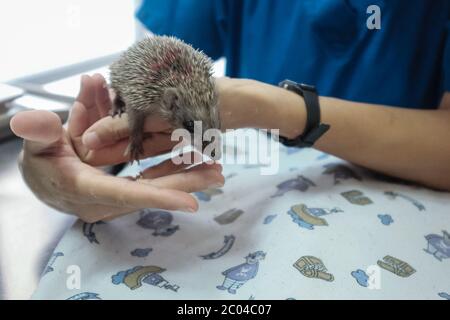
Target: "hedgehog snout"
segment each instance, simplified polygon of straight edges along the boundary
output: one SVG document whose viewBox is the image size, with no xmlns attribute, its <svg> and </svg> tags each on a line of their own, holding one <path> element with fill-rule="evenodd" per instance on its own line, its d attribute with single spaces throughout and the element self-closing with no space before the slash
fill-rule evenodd
<svg viewBox="0 0 450 320">
<path fill-rule="evenodd" d="M 184 128 L 189 131 L 189 132 L 193 134 L 194 132 L 195 127 L 194 122 L 195 121 L 189 120 L 188 120 L 183 123 Z"/>
<path fill-rule="evenodd" d="M 195 122 L 192 120 L 188 120 L 183 122 L 183 127 L 188 131 L 191 133 L 193 141 L 195 141 Z M 200 151 L 204 152 L 204 151 L 211 143 L 212 142 L 203 140 L 204 132 L 206 131 L 204 127 L 203 129 L 203 122 L 202 124 L 203 132 L 201 132 L 202 144 L 201 143 L 202 150 Z M 213 149 L 211 156 L 214 157 L 215 157 L 215 153 Z"/>
</svg>

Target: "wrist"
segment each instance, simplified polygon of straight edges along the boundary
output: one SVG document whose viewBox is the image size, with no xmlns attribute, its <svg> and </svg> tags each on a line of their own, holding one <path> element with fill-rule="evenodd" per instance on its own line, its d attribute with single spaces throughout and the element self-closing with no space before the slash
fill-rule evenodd
<svg viewBox="0 0 450 320">
<path fill-rule="evenodd" d="M 296 94 L 281 88 L 253 80 L 239 79 L 218 79 L 219 103 L 221 122 L 223 130 L 229 129 L 246 128 L 250 127 L 264 129 L 280 129 L 280 135 L 289 138 L 294 138 L 303 133 L 306 122 L 306 110 L 303 98 Z"/>
<path fill-rule="evenodd" d="M 260 107 L 254 102 L 257 100 L 254 93 L 255 81 L 243 79 L 222 78 L 216 79 L 216 83 L 219 97 L 219 110 L 222 130 L 256 127 L 258 122 L 258 114 Z"/>
</svg>

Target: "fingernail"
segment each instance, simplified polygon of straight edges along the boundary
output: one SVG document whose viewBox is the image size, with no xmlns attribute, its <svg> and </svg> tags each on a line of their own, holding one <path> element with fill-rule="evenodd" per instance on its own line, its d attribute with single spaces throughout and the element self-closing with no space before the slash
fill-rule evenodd
<svg viewBox="0 0 450 320">
<path fill-rule="evenodd" d="M 84 135 L 83 136 L 82 141 L 85 146 L 91 149 L 93 149 L 98 147 L 102 144 L 101 143 L 99 136 L 95 132 L 91 132 Z"/>
<path fill-rule="evenodd" d="M 220 183 L 214 183 L 210 185 L 209 184 L 208 189 L 220 188 L 224 186 L 224 184 Z"/>
<path fill-rule="evenodd" d="M 215 163 L 215 161 L 211 159 L 208 159 L 204 162 L 208 165 L 214 165 Z"/>
<path fill-rule="evenodd" d="M 190 207 L 185 208 L 183 211 L 190 212 L 191 213 L 195 213 L 196 211 L 196 210 Z"/>
</svg>

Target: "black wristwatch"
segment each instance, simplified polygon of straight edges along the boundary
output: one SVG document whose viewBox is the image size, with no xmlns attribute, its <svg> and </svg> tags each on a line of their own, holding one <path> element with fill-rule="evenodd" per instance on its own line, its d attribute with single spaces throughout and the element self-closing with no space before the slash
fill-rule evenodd
<svg viewBox="0 0 450 320">
<path fill-rule="evenodd" d="M 314 86 L 299 84 L 289 80 L 285 80 L 279 84 L 279 86 L 288 90 L 295 92 L 304 98 L 307 116 L 306 126 L 303 134 L 293 139 L 288 139 L 279 135 L 279 142 L 288 147 L 300 147 L 298 148 L 312 147 L 319 138 L 329 130 L 330 125 L 321 123 L 320 108 L 317 90 Z"/>
</svg>

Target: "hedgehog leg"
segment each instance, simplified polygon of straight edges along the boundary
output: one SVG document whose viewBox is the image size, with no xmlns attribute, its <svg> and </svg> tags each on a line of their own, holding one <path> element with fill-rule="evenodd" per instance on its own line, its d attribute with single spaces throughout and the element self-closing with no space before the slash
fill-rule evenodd
<svg viewBox="0 0 450 320">
<path fill-rule="evenodd" d="M 145 116 L 141 113 L 132 112 L 134 113 L 129 113 L 128 118 L 129 125 L 130 131 L 130 137 L 129 144 L 124 154 L 129 157 L 130 161 L 135 161 L 133 160 L 139 161 L 140 156 L 144 154 L 143 145 L 144 134 L 143 129 L 144 131 Z"/>
<path fill-rule="evenodd" d="M 126 111 L 125 104 L 122 99 L 118 96 L 116 96 L 112 104 L 111 116 L 114 117 L 117 115 L 122 116 L 120 115 Z"/>
</svg>

